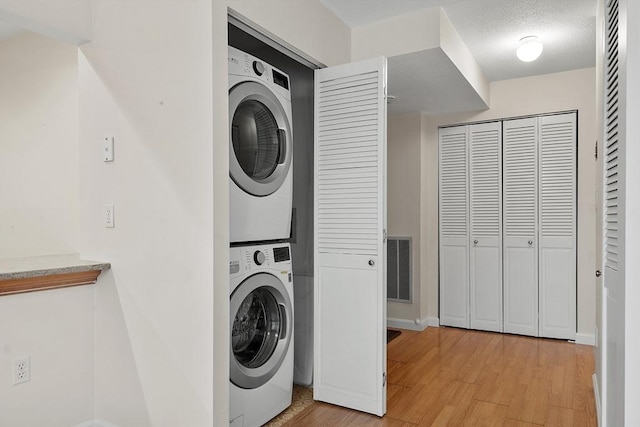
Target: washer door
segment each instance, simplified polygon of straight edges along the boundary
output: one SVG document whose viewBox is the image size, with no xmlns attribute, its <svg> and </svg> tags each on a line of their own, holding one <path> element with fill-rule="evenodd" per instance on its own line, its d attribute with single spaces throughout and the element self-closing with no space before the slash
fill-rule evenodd
<svg viewBox="0 0 640 427">
<path fill-rule="evenodd" d="M 236 184 L 246 192 L 255 196 L 266 196 L 278 190 L 286 178 L 291 163 L 292 155 L 291 145 L 292 141 L 290 124 L 285 111 L 275 94 L 263 85 L 256 82 L 243 82 L 231 88 L 229 95 L 230 141 L 230 175 Z"/>
<path fill-rule="evenodd" d="M 258 273 L 251 276 L 241 283 L 231 295 L 230 310 L 231 321 L 230 370 L 230 380 L 239 387 L 247 389 L 257 388 L 269 381 L 277 372 L 284 360 L 292 337 L 292 311 L 291 300 L 285 287 L 279 279 L 269 273 Z"/>
</svg>

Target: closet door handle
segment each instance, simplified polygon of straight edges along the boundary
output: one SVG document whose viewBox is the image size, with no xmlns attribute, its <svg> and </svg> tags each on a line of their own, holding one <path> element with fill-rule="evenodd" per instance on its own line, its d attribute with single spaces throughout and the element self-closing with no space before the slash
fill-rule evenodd
<svg viewBox="0 0 640 427">
<path fill-rule="evenodd" d="M 532 240 L 529 240 L 528 243 L 530 246 L 534 243 L 533 242 Z"/>
<path fill-rule="evenodd" d="M 474 242 L 474 244 L 478 244 L 478 240 L 474 240 L 473 244 Z"/>
<path fill-rule="evenodd" d="M 369 260 L 368 263 L 369 266 L 374 266 L 375 263 L 374 260 Z"/>
</svg>

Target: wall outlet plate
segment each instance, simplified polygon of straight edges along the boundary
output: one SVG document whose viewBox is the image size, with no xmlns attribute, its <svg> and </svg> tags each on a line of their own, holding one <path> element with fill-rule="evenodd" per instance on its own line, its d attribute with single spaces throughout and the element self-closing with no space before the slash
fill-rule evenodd
<svg viewBox="0 0 640 427">
<path fill-rule="evenodd" d="M 15 385 L 29 381 L 31 380 L 30 371 L 30 357 L 29 356 L 13 360 L 13 385 Z"/>
</svg>

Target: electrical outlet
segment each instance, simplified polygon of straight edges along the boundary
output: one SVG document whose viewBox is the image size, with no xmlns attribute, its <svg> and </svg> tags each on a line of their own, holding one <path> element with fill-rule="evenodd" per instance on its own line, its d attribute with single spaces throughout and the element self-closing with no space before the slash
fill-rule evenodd
<svg viewBox="0 0 640 427">
<path fill-rule="evenodd" d="M 30 372 L 30 357 L 24 357 L 26 358 L 16 359 L 13 362 L 13 385 L 15 385 L 29 381 L 30 381 L 31 377 Z"/>
</svg>

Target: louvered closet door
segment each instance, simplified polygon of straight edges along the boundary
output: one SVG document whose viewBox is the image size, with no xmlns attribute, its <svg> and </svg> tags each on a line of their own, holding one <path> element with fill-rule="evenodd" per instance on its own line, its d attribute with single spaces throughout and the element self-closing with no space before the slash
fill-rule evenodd
<svg viewBox="0 0 640 427">
<path fill-rule="evenodd" d="M 468 126 L 459 126 L 439 129 L 439 204 L 440 280 L 440 325 L 469 328 L 469 257 L 468 206 L 468 172 L 467 158 Z"/>
<path fill-rule="evenodd" d="M 314 399 L 380 415 L 386 412 L 386 245 L 383 238 L 386 225 L 386 58 L 382 58 L 318 70 L 315 74 L 315 133 L 314 184 L 315 247 L 314 378 Z"/>
<path fill-rule="evenodd" d="M 604 84 L 605 111 L 604 132 L 604 176 L 605 252 L 603 281 L 605 289 L 603 308 L 605 315 L 603 338 L 605 343 L 604 359 L 606 366 L 604 370 L 603 424 L 607 426 L 625 425 L 625 367 L 626 329 L 625 296 L 626 292 L 625 273 L 626 184 L 627 166 L 636 168 L 640 166 L 627 157 L 627 80 L 631 76 L 627 74 L 627 37 L 625 29 L 628 25 L 638 25 L 627 20 L 628 2 L 613 0 L 609 0 L 606 5 L 605 34 L 606 42 Z M 628 283 L 632 286 L 638 286 L 638 283 Z M 638 117 L 629 117 L 631 121 Z M 640 307 L 634 307 L 637 311 Z"/>
<path fill-rule="evenodd" d="M 504 238 L 504 332 L 538 336 L 538 272 L 536 187 L 537 183 L 537 145 L 538 135 L 536 118 L 503 121 L 503 216 Z"/>
<path fill-rule="evenodd" d="M 502 312 L 502 250 L 501 213 L 502 209 L 501 192 L 502 183 L 501 170 L 501 122 L 469 125 L 470 210 L 470 328 L 476 329 L 501 332 L 503 327 Z"/>
<path fill-rule="evenodd" d="M 540 336 L 574 340 L 576 333 L 576 164 L 576 113 L 557 115 L 539 117 L 539 274 L 539 291 L 540 305 L 539 316 Z"/>
</svg>

